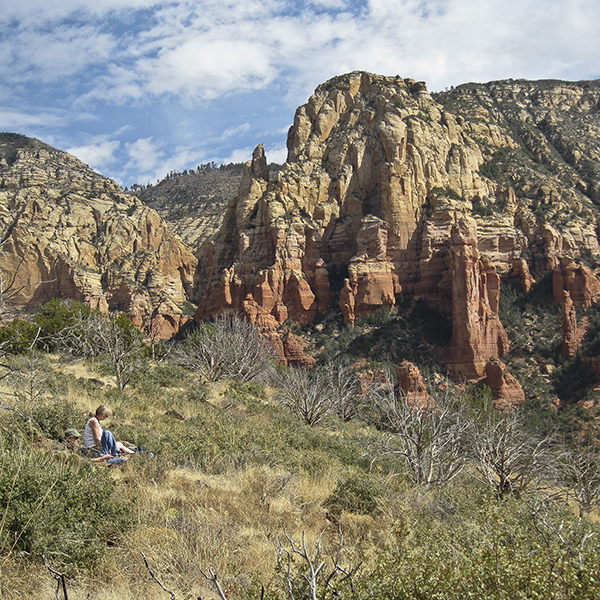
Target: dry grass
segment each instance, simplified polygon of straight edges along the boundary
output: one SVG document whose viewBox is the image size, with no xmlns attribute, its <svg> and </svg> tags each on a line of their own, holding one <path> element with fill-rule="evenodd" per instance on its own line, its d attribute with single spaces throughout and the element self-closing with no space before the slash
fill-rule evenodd
<svg viewBox="0 0 600 600">
<path fill-rule="evenodd" d="M 345 471 L 338 463 L 324 464 L 317 475 L 266 465 L 248 465 L 214 474 L 170 464 L 158 457 L 155 461 L 134 457 L 122 468 L 111 470 L 122 502 L 134 499 L 135 526 L 109 551 L 101 564 L 69 581 L 69 598 L 116 600 L 166 598 L 165 592 L 151 579 L 142 559 L 142 551 L 166 587 L 174 591 L 178 598 L 217 597 L 201 572 L 213 567 L 230 599 L 244 597 L 246 591 L 256 580 L 267 584 L 273 580 L 278 540 L 284 540 L 284 531 L 298 541 L 304 533 L 309 546 L 322 539 L 332 553 L 337 547 L 337 526 L 329 521 L 323 503 L 331 494 Z M 176 390 L 165 390 L 154 399 L 150 393 L 137 393 L 132 389 L 128 394 L 108 400 L 115 412 L 111 424 L 135 428 L 156 426 L 166 408 L 176 408 L 187 418 L 197 416 L 199 406 Z M 3 598 L 45 599 L 53 596 L 56 586 L 50 574 L 36 557 L 9 556 L 4 558 L 0 574 Z M 60 398 L 89 413 L 110 394 L 110 385 L 94 387 L 88 380 L 107 380 L 85 360 L 63 365 L 59 356 L 46 357 L 48 369 L 68 376 L 61 379 Z M 244 403 L 235 394 L 230 397 L 228 383 L 218 382 L 208 388 L 205 400 L 234 419 L 260 421 L 260 414 L 247 415 Z M 343 520 L 351 544 L 369 543 L 379 528 L 370 517 L 344 515 Z M 267 397 L 255 401 L 260 405 L 269 403 Z"/>
</svg>

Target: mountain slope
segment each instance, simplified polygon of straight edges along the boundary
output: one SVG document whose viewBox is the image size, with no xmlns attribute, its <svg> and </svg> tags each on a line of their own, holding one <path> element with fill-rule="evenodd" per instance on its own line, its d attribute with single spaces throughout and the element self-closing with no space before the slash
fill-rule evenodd
<svg viewBox="0 0 600 600">
<path fill-rule="evenodd" d="M 453 320 L 452 342 L 439 356 L 458 376 L 482 377 L 487 359 L 507 354 L 510 344 L 498 316 L 500 286 L 512 277 L 527 291 L 546 271 L 554 272 L 554 296 L 559 302 L 567 291 L 577 306 L 596 300 L 598 280 L 589 268 L 576 262 L 583 256 L 593 268 L 600 251 L 597 235 L 599 211 L 595 204 L 599 167 L 597 144 L 599 86 L 594 82 L 498 82 L 479 86 L 470 84 L 432 98 L 423 82 L 356 72 L 337 77 L 319 86 L 306 104 L 298 108 L 288 139 L 288 161 L 275 179 L 268 176 L 263 148 L 258 147 L 243 177 L 237 198 L 231 203 L 220 230 L 204 256 L 199 319 L 222 309 L 246 312 L 264 327 L 274 327 L 289 317 L 302 323 L 310 322 L 338 298 L 347 323 L 383 307 L 394 308 L 399 292 L 421 299 Z M 579 135 L 586 128 L 592 135 Z"/>
<path fill-rule="evenodd" d="M 71 298 L 84 301 L 103 310 L 117 308 L 127 311 L 139 325 L 159 315 L 169 321 L 164 332 L 178 328 L 181 312 L 178 306 L 194 293 L 193 284 L 197 261 L 189 250 L 167 227 L 156 212 L 145 206 L 139 199 L 127 194 L 114 182 L 96 173 L 73 156 L 35 140 L 14 134 L 0 134 L 0 233 L 2 241 L 0 264 L 4 285 L 4 303 L 11 308 L 32 308 L 53 297 Z"/>
</svg>

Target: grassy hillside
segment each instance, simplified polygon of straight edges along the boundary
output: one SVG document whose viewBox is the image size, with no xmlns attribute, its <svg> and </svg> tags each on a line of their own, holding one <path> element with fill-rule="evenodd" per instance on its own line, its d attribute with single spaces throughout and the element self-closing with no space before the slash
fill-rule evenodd
<svg viewBox="0 0 600 600">
<path fill-rule="evenodd" d="M 557 439 L 535 437 L 522 421 L 490 413 L 485 391 L 456 388 L 432 376 L 430 386 L 436 410 L 422 413 L 393 396 L 353 394 L 362 397 L 356 417 L 345 421 L 331 413 L 311 428 L 281 401 L 279 382 L 284 382 L 286 369 L 276 368 L 248 381 L 218 378 L 207 382 L 179 364 L 177 347 L 157 362 L 138 356 L 134 374 L 123 389 L 116 388 L 111 361 L 104 355 L 75 359 L 76 347 L 46 345 L 50 352 L 28 349 L 26 327 L 1 342 L 4 355 L 0 420 L 0 595 L 5 598 L 51 598 L 57 584 L 47 566 L 65 575 L 70 599 L 156 599 L 168 597 L 144 564 L 144 554 L 155 577 L 178 598 L 218 598 L 209 569 L 213 569 L 225 598 L 304 598 L 311 567 L 318 570 L 314 593 L 315 598 L 593 598 L 599 581 L 597 503 L 600 496 L 599 458 L 588 452 L 587 490 L 594 492 L 588 505 L 581 498 L 581 483 L 572 470 L 565 470 L 564 448 Z M 403 423 L 421 415 L 425 440 L 434 436 L 430 427 L 448 407 L 452 410 L 446 429 L 457 433 L 459 422 L 468 417 L 474 426 L 460 434 L 459 471 L 453 478 L 443 477 L 436 458 L 430 462 L 438 480 L 427 483 L 417 478 L 402 437 Z M 89 412 L 104 402 L 115 411 L 107 425 L 116 437 L 153 452 L 134 456 L 122 467 L 94 465 L 53 444 L 69 426 L 82 430 Z M 495 477 L 486 477 L 480 450 L 484 431 L 507 431 L 526 459 L 521 477 L 502 492 Z M 377 331 L 376 323 L 363 323 L 354 340 Z M 58 324 L 47 315 L 38 321 L 47 333 Z M 385 327 L 397 316 L 386 316 Z"/>
</svg>

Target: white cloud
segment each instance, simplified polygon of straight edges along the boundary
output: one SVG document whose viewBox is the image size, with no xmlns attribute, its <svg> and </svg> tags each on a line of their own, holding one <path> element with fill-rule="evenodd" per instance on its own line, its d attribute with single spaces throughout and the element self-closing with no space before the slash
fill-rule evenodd
<svg viewBox="0 0 600 600">
<path fill-rule="evenodd" d="M 135 142 L 126 144 L 126 152 L 130 159 L 126 166 L 126 169 L 134 169 L 146 173 L 150 173 L 157 169 L 164 157 L 164 153 L 160 148 L 160 144 L 156 143 L 152 137 L 137 139 Z"/>
<path fill-rule="evenodd" d="M 186 41 L 174 48 L 160 52 L 158 57 L 139 61 L 136 67 L 145 77 L 145 87 L 151 94 L 182 94 L 186 96 L 207 99 L 213 99 L 224 93 L 237 89 L 259 89 L 271 82 L 275 76 L 275 70 L 268 60 L 268 54 L 261 44 L 245 40 L 225 39 L 209 40 L 200 38 Z"/>
<path fill-rule="evenodd" d="M 10 23 L 13 19 L 24 20 L 30 23 L 36 23 L 59 20 L 72 16 L 84 14 L 96 16 L 116 11 L 125 11 L 151 7 L 163 4 L 163 0 L 60 0 L 60 2 L 48 2 L 48 0 L 22 0 L 18 2 L 7 2 L 3 3 L 0 15 L 0 23 L 5 22 Z"/>
<path fill-rule="evenodd" d="M 33 113 L 17 111 L 9 108 L 0 108 L 0 129 L 4 131 L 17 130 L 24 130 L 34 126 L 57 127 L 66 125 L 67 119 L 62 115 L 47 111 L 37 111 Z"/>
<path fill-rule="evenodd" d="M 600 6 L 592 0 L 528 0 L 375 0 L 357 4 L 362 10 L 350 10 L 353 4 L 343 0 L 313 0 L 304 4 L 287 0 L 213 0 L 160 2 L 149 0 L 68 0 L 58 9 L 34 0 L 25 0 L 12 13 L 23 18 L 28 9 L 37 9 L 36 20 L 46 16 L 46 27 L 24 20 L 0 45 L 0 56 L 12 59 L 9 78 L 18 72 L 20 80 L 42 77 L 51 80 L 80 73 L 97 64 L 98 76 L 87 81 L 87 90 L 79 94 L 88 99 L 117 101 L 150 99 L 167 95 L 182 97 L 187 103 L 214 99 L 234 91 L 263 89 L 278 79 L 286 80 L 294 90 L 313 86 L 324 78 L 349 70 L 363 69 L 428 79 L 434 87 L 471 78 L 486 79 L 511 75 L 511 69 L 518 75 L 559 76 L 569 69 L 596 64 L 600 46 L 594 27 L 600 20 Z M 104 16 L 106 20 L 82 20 L 77 10 Z M 71 13 L 75 22 L 49 23 Z M 149 7 L 154 12 L 140 14 L 134 10 Z M 132 27 L 118 29 L 128 19 Z"/>
<path fill-rule="evenodd" d="M 287 157 L 287 146 L 277 146 L 273 148 L 268 147 L 265 151 L 266 156 L 269 163 L 275 163 L 282 164 L 286 161 Z"/>
<path fill-rule="evenodd" d="M 248 135 L 266 131 L 264 142 L 274 144 L 269 159 L 279 162 L 286 150 L 281 144 L 288 127 L 281 128 L 282 116 L 304 101 L 317 85 L 332 76 L 356 69 L 426 80 L 433 91 L 464 82 L 514 77 L 579 79 L 599 75 L 600 39 L 596 31 L 600 16 L 598 0 L 353 0 L 60 0 L 23 0 L 5 3 L 0 18 L 0 100 L 5 106 L 20 107 L 0 109 L 0 128 L 46 131 L 86 154 L 90 163 L 113 165 L 111 157 L 119 157 L 122 176 L 152 177 L 169 169 L 182 170 L 219 154 L 236 163 L 250 159 L 251 149 Z M 76 126 L 76 110 L 97 116 L 91 133 L 66 134 Z M 104 130 L 116 128 L 114 116 L 125 114 L 131 119 L 132 131 L 116 136 Z M 224 115 L 234 95 L 252 106 L 235 111 L 235 119 Z M 180 115 L 194 125 L 184 129 Z"/>
<path fill-rule="evenodd" d="M 67 149 L 67 152 L 75 156 L 94 169 L 101 169 L 113 163 L 117 160 L 115 154 L 120 145 L 119 140 L 106 140 L 96 143 Z"/>
<path fill-rule="evenodd" d="M 248 147 L 242 148 L 235 149 L 225 158 L 220 161 L 214 161 L 217 162 L 221 162 L 225 164 L 232 163 L 244 163 L 252 159 L 252 154 L 255 147 Z"/>
<path fill-rule="evenodd" d="M 251 125 L 248 123 L 244 123 L 244 124 L 234 127 L 227 128 L 222 134 L 220 138 L 221 142 L 230 138 L 239 136 L 241 134 L 249 132 L 251 129 Z"/>
</svg>

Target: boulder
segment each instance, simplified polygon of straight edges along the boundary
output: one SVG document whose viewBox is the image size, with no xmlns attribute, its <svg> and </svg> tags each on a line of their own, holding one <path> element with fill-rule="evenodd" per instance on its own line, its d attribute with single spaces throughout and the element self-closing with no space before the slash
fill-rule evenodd
<svg viewBox="0 0 600 600">
<path fill-rule="evenodd" d="M 408 402 L 412 405 L 423 408 L 429 406 L 431 400 L 421 374 L 417 366 L 405 359 L 396 369 L 396 375 L 398 382 L 399 392 L 406 397 Z"/>
<path fill-rule="evenodd" d="M 492 395 L 494 408 L 499 411 L 504 412 L 509 412 L 522 405 L 525 401 L 525 395 L 521 386 L 514 376 L 506 371 L 506 365 L 501 361 L 497 359 L 490 359 L 485 366 L 485 378 L 481 381 L 490 388 Z"/>
</svg>

